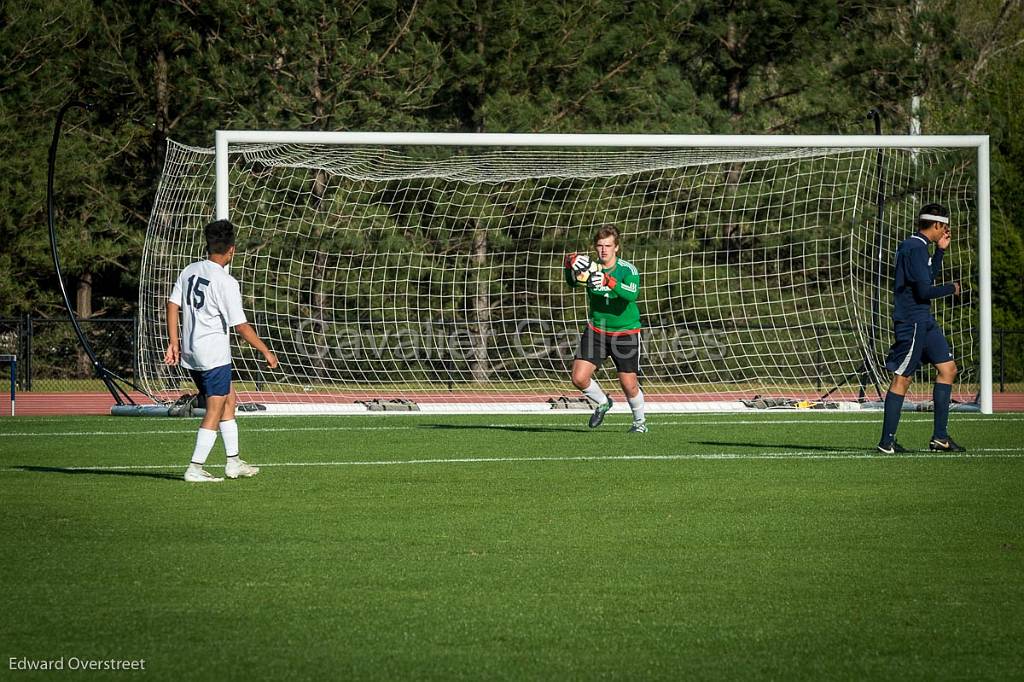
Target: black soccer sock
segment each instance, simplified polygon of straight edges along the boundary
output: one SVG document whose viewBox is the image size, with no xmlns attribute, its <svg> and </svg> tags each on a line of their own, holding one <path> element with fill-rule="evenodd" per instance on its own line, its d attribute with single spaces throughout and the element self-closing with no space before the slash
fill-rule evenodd
<svg viewBox="0 0 1024 682">
<path fill-rule="evenodd" d="M 948 432 L 947 430 L 952 388 L 951 384 L 935 383 L 933 389 L 934 423 L 933 438 L 943 439 L 948 438 Z"/>
<path fill-rule="evenodd" d="M 885 444 L 894 442 L 900 418 L 905 396 L 897 394 L 890 390 L 886 395 L 884 405 L 884 416 L 881 443 Z"/>
</svg>

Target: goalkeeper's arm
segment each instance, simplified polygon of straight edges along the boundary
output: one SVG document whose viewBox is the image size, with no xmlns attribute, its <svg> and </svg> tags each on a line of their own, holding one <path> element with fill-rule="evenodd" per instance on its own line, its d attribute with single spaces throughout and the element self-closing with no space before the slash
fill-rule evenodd
<svg viewBox="0 0 1024 682">
<path fill-rule="evenodd" d="M 604 272 L 596 272 L 591 275 L 587 285 L 591 288 L 606 287 L 611 290 L 612 296 L 618 297 L 631 302 L 637 300 L 639 295 L 639 287 L 640 279 L 638 274 L 632 273 L 627 274 L 621 281 L 610 275 Z"/>
<path fill-rule="evenodd" d="M 632 302 L 637 300 L 639 296 L 640 284 L 640 278 L 638 274 L 629 273 L 622 280 L 617 282 L 613 288 L 613 292 L 620 297 L 628 301 Z"/>
</svg>

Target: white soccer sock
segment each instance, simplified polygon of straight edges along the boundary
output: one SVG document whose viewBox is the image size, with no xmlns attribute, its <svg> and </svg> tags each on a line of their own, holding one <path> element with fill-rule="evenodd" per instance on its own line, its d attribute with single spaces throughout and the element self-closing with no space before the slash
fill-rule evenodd
<svg viewBox="0 0 1024 682">
<path fill-rule="evenodd" d="M 200 428 L 197 434 L 196 443 L 191 463 L 200 466 L 204 464 L 216 441 L 218 431 Z"/>
<path fill-rule="evenodd" d="M 237 422 L 233 419 L 220 422 L 219 426 L 225 449 L 227 457 L 237 456 L 239 452 Z"/>
<path fill-rule="evenodd" d="M 634 421 L 645 421 L 644 406 L 644 396 L 642 391 L 638 391 L 637 396 L 633 398 L 627 398 L 628 402 L 633 414 Z"/>
<path fill-rule="evenodd" d="M 586 389 L 583 390 L 584 395 L 594 401 L 599 405 L 607 403 L 608 397 L 599 386 L 596 381 L 591 380 L 591 382 Z"/>
</svg>

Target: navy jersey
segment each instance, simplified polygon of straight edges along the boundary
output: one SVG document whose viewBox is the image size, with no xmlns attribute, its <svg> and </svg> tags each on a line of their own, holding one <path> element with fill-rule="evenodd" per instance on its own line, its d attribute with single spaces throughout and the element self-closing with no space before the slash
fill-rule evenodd
<svg viewBox="0 0 1024 682">
<path fill-rule="evenodd" d="M 929 240 L 918 233 L 913 235 L 902 242 L 897 249 L 894 276 L 894 297 L 893 320 L 899 322 L 922 322 L 932 319 L 930 304 L 932 299 L 951 295 L 955 293 L 954 285 L 933 286 L 933 282 L 941 269 L 941 263 L 944 251 L 937 248 L 933 257 L 929 253 Z"/>
</svg>

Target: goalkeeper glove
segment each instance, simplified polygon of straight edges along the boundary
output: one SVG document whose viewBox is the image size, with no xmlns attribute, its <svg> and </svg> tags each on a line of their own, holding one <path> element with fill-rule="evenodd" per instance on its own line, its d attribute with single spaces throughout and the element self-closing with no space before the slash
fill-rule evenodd
<svg viewBox="0 0 1024 682">
<path fill-rule="evenodd" d="M 604 272 L 599 271 L 591 274 L 587 282 L 588 287 L 592 289 L 606 287 L 609 289 L 613 289 L 617 284 L 617 280 L 613 277 Z"/>
<path fill-rule="evenodd" d="M 589 256 L 585 254 L 571 253 L 565 257 L 565 267 L 572 270 L 573 274 L 577 276 L 587 271 L 591 266 L 591 260 Z"/>
</svg>

